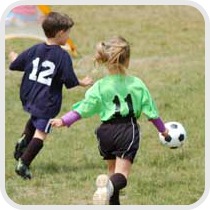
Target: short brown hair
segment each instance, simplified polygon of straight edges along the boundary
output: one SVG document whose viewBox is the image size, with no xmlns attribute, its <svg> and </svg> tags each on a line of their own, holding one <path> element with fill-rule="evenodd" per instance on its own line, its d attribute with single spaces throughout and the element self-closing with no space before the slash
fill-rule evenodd
<svg viewBox="0 0 210 210">
<path fill-rule="evenodd" d="M 45 18 L 42 23 L 42 27 L 47 38 L 51 38 L 55 37 L 55 36 L 58 32 L 62 30 L 66 31 L 70 28 L 73 27 L 74 23 L 72 19 L 67 15 L 65 14 L 61 14 L 57 12 L 50 12 Z"/>
</svg>

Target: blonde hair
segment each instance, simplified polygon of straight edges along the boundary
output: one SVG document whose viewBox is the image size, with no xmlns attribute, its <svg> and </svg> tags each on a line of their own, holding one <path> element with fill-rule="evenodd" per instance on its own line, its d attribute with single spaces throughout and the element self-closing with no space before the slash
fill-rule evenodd
<svg viewBox="0 0 210 210">
<path fill-rule="evenodd" d="M 125 68 L 129 67 L 127 66 L 129 61 L 130 55 L 130 46 L 128 42 L 122 37 L 120 36 L 116 36 L 118 37 L 114 37 L 107 41 L 103 42 L 99 42 L 96 46 L 96 52 L 94 58 L 96 63 L 97 62 L 99 64 L 106 64 L 109 70 L 110 69 L 114 69 L 114 68 L 122 73 L 125 73 Z"/>
</svg>

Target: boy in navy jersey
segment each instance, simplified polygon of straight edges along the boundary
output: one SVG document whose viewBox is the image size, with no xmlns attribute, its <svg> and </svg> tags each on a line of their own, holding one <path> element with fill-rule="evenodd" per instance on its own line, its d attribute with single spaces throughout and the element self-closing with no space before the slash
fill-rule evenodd
<svg viewBox="0 0 210 210">
<path fill-rule="evenodd" d="M 17 174 L 26 179 L 31 179 L 31 174 L 29 167 L 31 163 L 43 147 L 43 143 L 49 133 L 50 127 L 49 119 L 55 117 L 60 111 L 62 100 L 62 88 L 64 84 L 67 89 L 69 89 L 79 85 L 82 86 L 92 85 L 92 78 L 87 77 L 79 81 L 74 72 L 71 58 L 65 50 L 61 48 L 61 45 L 65 45 L 69 37 L 69 33 L 74 24 L 73 20 L 66 15 L 55 12 L 51 12 L 42 22 L 42 27 L 47 38 L 46 43 L 42 43 L 35 45 L 18 55 L 14 52 L 10 53 L 10 58 L 12 62 L 10 65 L 10 70 L 15 70 L 24 72 L 20 89 L 20 97 L 24 110 L 31 114 L 30 118 L 26 124 L 24 131 L 21 138 L 17 143 L 15 147 L 14 157 L 18 162 L 15 170 Z"/>
</svg>

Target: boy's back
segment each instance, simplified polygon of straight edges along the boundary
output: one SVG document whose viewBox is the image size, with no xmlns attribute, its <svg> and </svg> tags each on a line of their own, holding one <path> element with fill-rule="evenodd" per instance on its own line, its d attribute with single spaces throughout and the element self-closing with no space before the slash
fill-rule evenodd
<svg viewBox="0 0 210 210">
<path fill-rule="evenodd" d="M 21 54 L 10 66 L 10 70 L 15 70 L 24 71 L 24 75 L 21 86 L 20 90 L 20 94 L 21 100 L 25 110 L 35 116 L 39 117 L 43 117 L 50 118 L 57 115 L 60 110 L 62 94 L 62 85 L 64 84 L 68 88 L 78 85 L 78 81 L 73 71 L 72 63 L 70 58 L 67 52 L 57 45 L 49 45 L 42 43 L 34 46 L 28 49 Z"/>
</svg>

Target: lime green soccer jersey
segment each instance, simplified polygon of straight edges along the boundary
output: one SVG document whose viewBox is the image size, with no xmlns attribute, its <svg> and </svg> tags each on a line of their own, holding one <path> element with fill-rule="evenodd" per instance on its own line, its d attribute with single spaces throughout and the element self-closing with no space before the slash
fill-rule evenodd
<svg viewBox="0 0 210 210">
<path fill-rule="evenodd" d="M 97 114 L 100 116 L 101 121 L 106 121 L 113 118 L 132 116 L 138 118 L 139 118 L 143 112 L 149 119 L 155 119 L 159 117 L 157 109 L 155 104 L 150 94 L 148 89 L 144 83 L 138 78 L 133 76 L 121 75 L 109 75 L 99 80 L 86 92 L 85 97 L 82 101 L 80 101 L 73 105 L 73 110 L 79 113 L 82 118 L 87 118 Z"/>
</svg>

